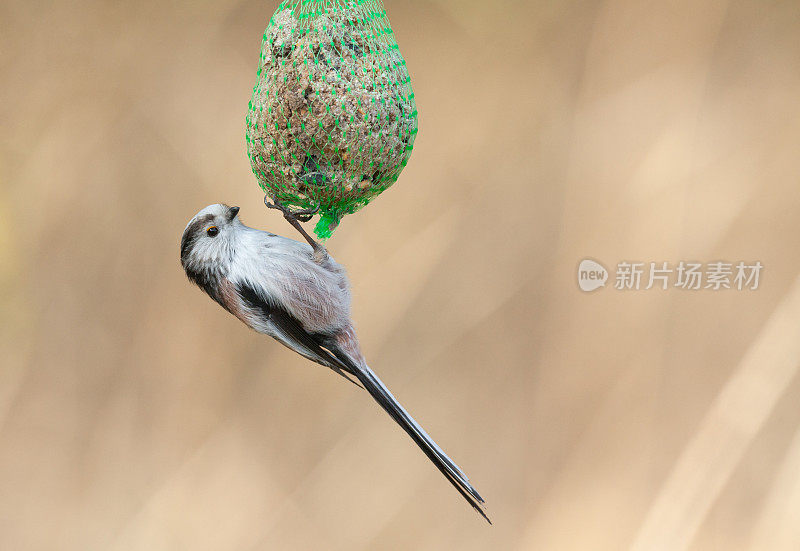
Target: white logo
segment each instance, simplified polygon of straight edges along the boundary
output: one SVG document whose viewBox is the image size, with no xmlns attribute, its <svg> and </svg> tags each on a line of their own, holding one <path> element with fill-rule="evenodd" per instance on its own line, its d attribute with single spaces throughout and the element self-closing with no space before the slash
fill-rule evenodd
<svg viewBox="0 0 800 551">
<path fill-rule="evenodd" d="M 717 292 L 732 291 L 758 291 L 764 266 L 760 261 L 744 261 L 732 262 L 720 260 L 706 263 L 700 262 L 682 261 L 678 263 L 662 262 L 625 261 L 618 262 L 612 281 L 614 289 L 620 291 L 658 290 L 665 291 L 676 289 L 695 291 L 708 290 Z M 578 267 L 578 285 L 583 292 L 591 292 L 605 286 L 610 277 L 608 270 L 599 262 L 585 258 Z"/>
<path fill-rule="evenodd" d="M 578 284 L 581 290 L 585 292 L 590 292 L 602 287 L 604 287 L 609 277 L 609 274 L 606 268 L 597 262 L 589 259 L 585 259 L 580 264 L 578 268 Z"/>
</svg>

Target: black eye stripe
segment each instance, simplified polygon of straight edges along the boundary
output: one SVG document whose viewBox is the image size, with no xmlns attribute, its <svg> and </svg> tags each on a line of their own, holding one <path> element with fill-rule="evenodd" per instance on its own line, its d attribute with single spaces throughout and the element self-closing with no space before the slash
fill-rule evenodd
<svg viewBox="0 0 800 551">
<path fill-rule="evenodd" d="M 201 236 L 200 232 L 206 225 L 214 220 L 214 216 L 209 214 L 194 220 L 193 220 L 185 230 L 181 240 L 181 256 L 182 262 L 187 259 L 195 243 Z"/>
</svg>

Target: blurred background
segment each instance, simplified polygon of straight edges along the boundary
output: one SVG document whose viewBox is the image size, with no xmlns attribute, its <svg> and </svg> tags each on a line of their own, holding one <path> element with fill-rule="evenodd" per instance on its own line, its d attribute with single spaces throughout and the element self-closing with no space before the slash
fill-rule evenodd
<svg viewBox="0 0 800 551">
<path fill-rule="evenodd" d="M 245 153 L 244 118 L 255 75 L 261 36 L 277 0 L 142 0 L 135 2 L 12 0 L 0 7 L 0 547 L 12 550 L 440 550 L 444 549 L 647 550 L 795 550 L 800 548 L 800 251 L 800 157 L 800 3 L 761 0 L 553 1 L 387 0 L 387 9 L 412 74 L 420 111 L 420 132 L 412 160 L 396 186 L 362 212 L 346 218 L 328 246 L 349 271 L 354 289 L 354 315 L 367 358 L 397 396 L 468 474 L 487 501 L 494 527 L 486 526 L 367 394 L 241 325 L 185 280 L 178 258 L 179 237 L 194 212 L 215 201 L 238 205 L 247 224 L 293 235 L 279 215 L 265 209 Z M 575 269 L 588 256 L 614 270 L 618 261 L 760 261 L 765 266 L 758 291 L 579 291 Z"/>
</svg>

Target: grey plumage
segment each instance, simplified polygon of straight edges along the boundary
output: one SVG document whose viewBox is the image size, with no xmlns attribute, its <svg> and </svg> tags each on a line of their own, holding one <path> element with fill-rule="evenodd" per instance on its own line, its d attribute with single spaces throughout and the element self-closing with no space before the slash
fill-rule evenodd
<svg viewBox="0 0 800 551">
<path fill-rule="evenodd" d="M 304 243 L 245 226 L 238 217 L 238 208 L 217 204 L 204 208 L 187 225 L 181 241 L 181 262 L 188 277 L 224 308 L 254 330 L 270 336 L 307 358 L 331 369 L 366 389 L 388 414 L 402 427 L 468 502 L 488 521 L 482 506 L 484 501 L 461 470 L 403 408 L 367 364 L 361 352 L 350 317 L 350 286 L 344 269 L 321 247 L 315 249 Z"/>
</svg>

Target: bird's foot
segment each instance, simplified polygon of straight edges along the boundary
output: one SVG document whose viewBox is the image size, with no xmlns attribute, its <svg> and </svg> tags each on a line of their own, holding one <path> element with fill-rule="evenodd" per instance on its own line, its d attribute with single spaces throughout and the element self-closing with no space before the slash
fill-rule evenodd
<svg viewBox="0 0 800 551">
<path fill-rule="evenodd" d="M 265 196 L 265 204 L 268 208 L 278 210 L 282 212 L 285 218 L 289 219 L 291 218 L 304 223 L 309 221 L 313 216 L 319 212 L 319 207 L 312 209 L 306 209 L 294 211 L 290 209 L 275 199 L 274 198 L 271 202 L 269 196 Z"/>
<path fill-rule="evenodd" d="M 270 200 L 269 196 L 265 196 L 265 204 L 268 208 L 281 211 L 284 217 L 305 239 L 311 246 L 313 250 L 313 257 L 316 263 L 322 263 L 327 256 L 327 252 L 326 248 L 315 240 L 305 231 L 299 222 L 308 222 L 319 210 L 319 208 L 296 211 L 291 210 L 276 199 Z"/>
</svg>

